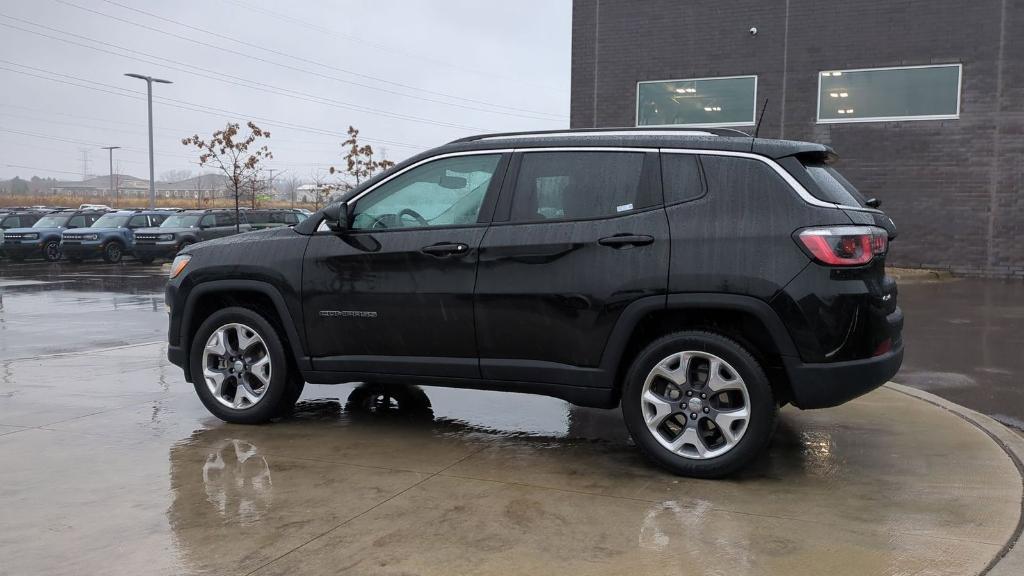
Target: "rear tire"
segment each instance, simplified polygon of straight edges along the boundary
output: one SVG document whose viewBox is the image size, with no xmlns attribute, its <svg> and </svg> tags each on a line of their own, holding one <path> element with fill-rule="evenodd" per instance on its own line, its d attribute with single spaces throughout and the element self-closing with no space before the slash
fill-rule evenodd
<svg viewBox="0 0 1024 576">
<path fill-rule="evenodd" d="M 190 352 L 190 371 L 197 394 L 210 412 L 224 421 L 241 424 L 256 424 L 266 422 L 294 404 L 298 396 L 295 389 L 300 388 L 290 373 L 290 367 L 282 340 L 272 325 L 257 312 L 244 307 L 230 307 L 215 312 L 201 324 L 192 341 Z"/>
<path fill-rule="evenodd" d="M 682 331 L 659 338 L 642 350 L 629 369 L 623 390 L 622 409 L 625 422 L 636 444 L 648 458 L 676 474 L 700 478 L 717 478 L 733 474 L 756 459 L 767 447 L 774 432 L 778 410 L 768 379 L 758 361 L 737 342 L 718 334 L 700 331 Z"/>
</svg>

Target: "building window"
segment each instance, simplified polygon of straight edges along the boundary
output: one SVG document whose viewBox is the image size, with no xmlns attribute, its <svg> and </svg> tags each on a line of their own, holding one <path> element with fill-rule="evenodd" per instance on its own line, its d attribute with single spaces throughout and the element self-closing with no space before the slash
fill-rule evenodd
<svg viewBox="0 0 1024 576">
<path fill-rule="evenodd" d="M 702 127 L 753 125 L 755 121 L 756 105 L 757 76 L 737 76 L 733 77 L 705 78 L 638 82 L 636 126 L 679 126 Z"/>
<path fill-rule="evenodd" d="M 848 70 L 821 71 L 819 75 L 818 106 L 818 123 L 824 123 L 952 119 L 959 118 L 960 91 L 962 68 L 960 64 L 918 66 Z"/>
</svg>

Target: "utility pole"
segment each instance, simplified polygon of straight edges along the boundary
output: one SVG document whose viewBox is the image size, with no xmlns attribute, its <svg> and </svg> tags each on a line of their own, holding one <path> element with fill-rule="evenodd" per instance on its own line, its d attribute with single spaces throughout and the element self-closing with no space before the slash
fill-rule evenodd
<svg viewBox="0 0 1024 576">
<path fill-rule="evenodd" d="M 149 195 L 149 209 L 155 209 L 156 198 L 154 168 L 153 133 L 152 100 L 152 86 L 153 82 L 168 84 L 173 83 L 169 80 L 161 79 L 134 73 L 126 73 L 125 76 L 143 80 L 147 82 L 147 89 L 149 140 L 149 162 L 150 172 Z"/>
<path fill-rule="evenodd" d="M 83 182 L 88 179 L 89 154 L 89 150 L 84 148 L 80 150 L 82 158 L 82 180 Z"/>
<path fill-rule="evenodd" d="M 112 158 L 113 150 L 121 148 L 118 146 L 101 147 L 109 152 L 109 168 L 111 192 L 113 199 L 113 206 L 116 207 L 118 203 L 117 192 L 117 187 L 115 181 Z"/>
<path fill-rule="evenodd" d="M 270 192 L 271 197 L 276 200 L 274 193 L 274 177 L 275 179 L 274 173 L 279 170 L 270 168 L 266 170 L 270 171 L 270 178 L 269 182 Z"/>
</svg>

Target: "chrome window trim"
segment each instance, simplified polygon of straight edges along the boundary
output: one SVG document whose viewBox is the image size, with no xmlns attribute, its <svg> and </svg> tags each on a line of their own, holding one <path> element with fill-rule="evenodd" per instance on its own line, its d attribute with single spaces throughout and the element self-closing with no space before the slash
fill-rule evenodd
<svg viewBox="0 0 1024 576">
<path fill-rule="evenodd" d="M 756 125 L 758 90 L 758 74 L 741 75 L 674 79 L 648 80 L 637 82 L 635 92 L 635 126 L 640 127 L 675 127 L 712 128 L 742 126 L 752 126 Z M 641 84 L 717 80 L 741 79 L 742 78 L 753 78 L 754 82 L 752 114 L 750 122 L 732 123 L 706 123 L 639 125 L 639 92 Z"/>
<path fill-rule="evenodd" d="M 936 64 L 868 68 L 819 70 L 817 77 L 817 97 L 816 124 L 840 124 L 874 122 L 894 122 L 940 120 L 959 119 L 960 115 L 962 95 L 963 63 L 942 63 Z M 958 71 L 957 94 L 957 105 L 955 114 L 925 115 L 902 116 L 868 117 L 849 119 L 841 118 L 821 119 L 821 113 L 822 96 L 821 83 L 822 75 L 826 72 L 860 72 L 933 68 L 942 68 L 944 67 L 956 67 Z"/>
<path fill-rule="evenodd" d="M 734 151 L 687 149 L 676 148 L 661 148 L 660 153 L 706 155 L 737 157 L 757 160 L 766 164 L 774 170 L 797 194 L 805 203 L 818 207 L 835 208 L 868 212 L 881 213 L 881 211 L 866 207 L 846 205 L 828 202 L 819 199 L 813 195 L 787 171 L 773 159 L 758 154 Z"/>
<path fill-rule="evenodd" d="M 440 154 L 426 158 L 404 168 L 390 175 L 348 200 L 347 203 L 350 207 L 356 202 L 363 197 L 384 184 L 405 173 L 411 170 L 427 163 L 452 157 L 479 155 L 489 155 L 511 153 L 514 149 L 506 148 L 501 149 L 495 149 L 455 152 Z"/>
</svg>

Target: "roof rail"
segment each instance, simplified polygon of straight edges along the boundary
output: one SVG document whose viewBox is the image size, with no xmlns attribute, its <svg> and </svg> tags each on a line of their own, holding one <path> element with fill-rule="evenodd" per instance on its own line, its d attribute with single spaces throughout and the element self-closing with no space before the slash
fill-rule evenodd
<svg viewBox="0 0 1024 576">
<path fill-rule="evenodd" d="M 723 128 L 712 128 L 659 126 L 657 127 L 627 127 L 593 128 L 511 132 L 482 134 L 465 137 L 451 141 L 450 144 L 470 142 L 488 139 L 516 138 L 536 136 L 541 137 L 545 136 L 604 135 L 623 135 L 665 132 L 666 133 L 705 136 L 738 137 L 750 138 L 750 134 L 735 129 Z"/>
</svg>

